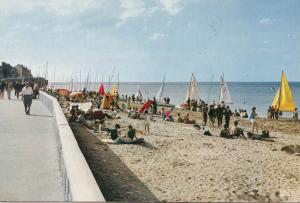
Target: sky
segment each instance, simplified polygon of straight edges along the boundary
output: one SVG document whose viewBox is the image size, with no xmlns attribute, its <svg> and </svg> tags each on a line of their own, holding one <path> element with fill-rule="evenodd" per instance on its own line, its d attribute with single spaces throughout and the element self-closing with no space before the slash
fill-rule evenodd
<svg viewBox="0 0 300 203">
<path fill-rule="evenodd" d="M 89 71 L 91 80 L 107 81 L 109 76 L 118 73 L 120 81 L 133 82 L 148 82 L 161 81 L 165 73 L 167 81 L 177 82 L 189 81 L 192 71 L 199 82 L 218 80 L 223 72 L 227 81 L 280 81 L 281 70 L 285 71 L 289 81 L 300 81 L 300 0 L 294 0 L 62 0 L 0 0 L 0 61 L 5 61 L 12 65 L 23 64 L 31 68 L 33 73 L 42 75 L 44 68 L 48 62 L 48 76 L 49 80 L 54 80 L 54 71 L 56 81 L 68 81 L 72 78 L 85 78 Z"/>
</svg>

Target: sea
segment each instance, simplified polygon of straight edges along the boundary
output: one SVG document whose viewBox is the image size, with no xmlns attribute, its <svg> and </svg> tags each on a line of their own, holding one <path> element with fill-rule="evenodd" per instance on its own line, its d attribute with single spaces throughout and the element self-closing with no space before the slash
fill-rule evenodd
<svg viewBox="0 0 300 203">
<path fill-rule="evenodd" d="M 249 112 L 254 105 L 257 109 L 257 112 L 260 116 L 265 117 L 267 113 L 267 109 L 271 104 L 275 94 L 280 84 L 279 82 L 229 82 L 227 83 L 233 103 L 229 105 L 232 110 L 239 109 L 245 109 Z M 161 86 L 161 82 L 120 82 L 119 84 L 115 83 L 116 87 L 119 87 L 119 96 L 136 94 L 138 89 L 140 89 L 144 99 L 150 98 L 151 99 L 156 96 Z M 163 97 L 170 97 L 170 103 L 180 106 L 184 101 L 189 83 L 187 82 L 166 82 L 164 87 L 164 93 Z M 198 85 L 200 94 L 200 98 L 207 102 L 211 103 L 214 101 L 218 102 L 220 84 L 217 82 L 199 82 Z M 296 105 L 300 105 L 300 82 L 288 82 L 292 91 Z M 99 87 L 102 83 L 83 83 L 81 85 L 77 83 L 75 89 L 79 90 L 85 87 L 90 91 L 98 91 Z M 70 84 L 64 83 L 56 83 L 55 88 L 70 88 Z M 103 83 L 106 90 L 111 88 L 113 84 L 111 83 Z M 284 112 L 283 116 L 289 117 L 293 114 Z"/>
</svg>

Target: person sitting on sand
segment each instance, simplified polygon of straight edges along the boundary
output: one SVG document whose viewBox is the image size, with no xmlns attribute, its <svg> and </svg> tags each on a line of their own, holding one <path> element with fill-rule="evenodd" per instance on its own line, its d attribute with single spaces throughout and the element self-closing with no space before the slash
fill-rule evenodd
<svg viewBox="0 0 300 203">
<path fill-rule="evenodd" d="M 257 134 L 259 134 L 258 129 L 258 125 L 256 121 L 256 115 L 257 117 L 256 111 L 256 107 L 253 107 L 252 110 L 251 114 L 249 115 L 249 119 L 252 125 L 252 131 L 251 129 L 252 134 L 254 133 L 254 129 L 256 129 Z"/>
<path fill-rule="evenodd" d="M 242 129 L 238 127 L 238 121 L 236 121 L 238 120 L 234 121 L 234 127 L 233 125 L 230 129 L 230 134 L 234 136 L 239 137 L 246 138 Z"/>
<path fill-rule="evenodd" d="M 137 130 L 133 129 L 132 125 L 129 125 L 128 127 L 127 138 L 131 139 L 132 140 L 137 139 L 136 135 L 136 131 Z"/>
<path fill-rule="evenodd" d="M 189 113 L 187 113 L 184 117 L 183 122 L 186 124 L 194 124 L 197 122 L 194 120 L 190 120 L 189 117 Z"/>
<path fill-rule="evenodd" d="M 181 116 L 179 112 L 177 115 L 177 122 L 179 123 L 183 123 L 183 118 L 182 120 Z"/>
<path fill-rule="evenodd" d="M 84 112 L 80 112 L 82 113 L 78 116 L 78 122 L 81 123 L 85 123 L 85 119 L 84 114 L 85 116 Z"/>
<path fill-rule="evenodd" d="M 241 117 L 244 118 L 248 118 L 248 115 L 247 110 L 241 110 Z"/>
<path fill-rule="evenodd" d="M 99 131 L 102 132 L 100 131 L 104 132 L 102 131 L 107 131 L 108 129 L 105 123 L 105 120 L 100 120 Z"/>
<path fill-rule="evenodd" d="M 70 112 L 72 118 L 76 117 L 76 113 L 75 106 L 72 106 Z"/>
<path fill-rule="evenodd" d="M 226 124 L 225 124 L 223 129 L 220 131 L 220 135 L 218 136 L 229 139 L 233 138 L 233 135 L 230 134 L 230 130 L 227 128 Z"/>
<path fill-rule="evenodd" d="M 165 119 L 163 120 L 168 121 L 174 121 L 173 116 L 171 114 L 173 110 L 173 109 L 166 111 L 165 114 Z"/>
<path fill-rule="evenodd" d="M 94 118 L 93 115 L 93 107 L 91 106 L 87 111 L 85 115 L 86 118 L 89 119 L 93 119 Z"/>
<path fill-rule="evenodd" d="M 115 127 L 116 128 L 110 129 L 108 127 L 107 132 L 110 133 L 111 138 L 112 140 L 116 140 L 119 136 L 119 132 L 120 128 L 121 128 L 119 124 L 116 124 Z"/>
<path fill-rule="evenodd" d="M 237 110 L 236 108 L 233 115 L 235 116 L 233 117 L 240 117 L 240 114 Z"/>
</svg>

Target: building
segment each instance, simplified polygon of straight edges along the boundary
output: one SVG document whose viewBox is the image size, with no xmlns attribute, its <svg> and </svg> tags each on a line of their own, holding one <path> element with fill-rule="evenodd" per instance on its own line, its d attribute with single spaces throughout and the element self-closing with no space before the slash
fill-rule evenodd
<svg viewBox="0 0 300 203">
<path fill-rule="evenodd" d="M 31 72 L 31 70 L 30 70 L 26 67 L 22 65 L 19 64 L 14 67 L 17 71 L 18 73 L 18 78 L 23 79 L 27 78 L 31 78 L 32 77 Z"/>
<path fill-rule="evenodd" d="M 0 79 L 4 79 L 8 78 L 6 79 L 13 78 L 18 78 L 19 75 L 17 69 L 16 69 L 9 64 L 4 62 L 2 62 L 0 68 Z"/>
<path fill-rule="evenodd" d="M 21 65 L 19 64 L 14 67 L 7 63 L 3 62 L 2 61 L 0 68 L 0 81 L 4 80 L 15 81 L 31 81 L 38 84 L 41 87 L 47 86 L 48 82 L 49 81 L 42 77 L 33 77 L 31 73 L 31 70 L 23 65 Z"/>
</svg>

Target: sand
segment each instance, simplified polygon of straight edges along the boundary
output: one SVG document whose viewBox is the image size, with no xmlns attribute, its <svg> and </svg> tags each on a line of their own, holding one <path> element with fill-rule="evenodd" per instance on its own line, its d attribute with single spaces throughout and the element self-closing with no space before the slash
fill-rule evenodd
<svg viewBox="0 0 300 203">
<path fill-rule="evenodd" d="M 194 129 L 192 125 L 181 124 L 169 122 L 164 122 L 159 118 L 155 118 L 155 122 L 151 122 L 151 134 L 146 136 L 140 135 L 140 137 L 144 137 L 146 142 L 145 146 L 135 145 L 131 145 L 109 144 L 108 146 L 151 192 L 159 201 L 280 201 L 300 201 L 300 157 L 289 154 L 281 150 L 282 147 L 291 144 L 300 144 L 300 136 L 293 132 L 293 135 L 271 132 L 271 136 L 274 137 L 274 142 L 269 142 L 245 139 L 226 139 L 218 137 L 219 129 L 213 130 L 213 136 L 204 136 L 202 131 Z M 131 124 L 139 130 L 143 130 L 143 121 L 130 119 L 124 113 L 121 114 L 122 119 L 114 120 L 110 121 L 108 125 L 112 126 L 117 122 L 124 126 Z M 97 134 L 98 139 L 104 139 L 108 137 L 101 134 Z"/>
<path fill-rule="evenodd" d="M 291 145 L 300 146 L 300 123 L 286 120 L 274 121 L 263 119 L 257 119 L 261 130 L 269 130 L 272 137 L 273 142 L 244 139 L 225 139 L 218 136 L 221 129 L 212 129 L 213 136 L 205 136 L 202 131 L 196 130 L 193 126 L 180 123 L 162 121 L 157 115 L 151 123 L 151 131 L 150 135 L 137 134 L 145 139 L 145 145 L 108 144 L 103 143 L 108 137 L 101 133 L 93 134 L 89 132 L 87 137 L 81 135 L 80 145 L 93 172 L 101 189 L 106 192 L 106 198 L 110 201 L 230 201 L 300 201 L 300 156 L 281 150 L 283 147 Z M 134 128 L 143 131 L 143 120 L 129 119 L 125 113 L 119 113 L 120 119 L 106 121 L 111 128 L 117 122 L 123 127 L 131 124 Z M 247 119 L 237 118 L 232 118 L 231 121 L 238 120 L 244 129 L 249 130 L 250 124 Z M 201 113 L 189 111 L 191 119 L 195 119 L 198 123 L 202 122 Z M 178 112 L 183 116 L 188 112 L 176 109 L 174 115 Z M 116 166 L 115 162 L 121 164 Z"/>
</svg>

